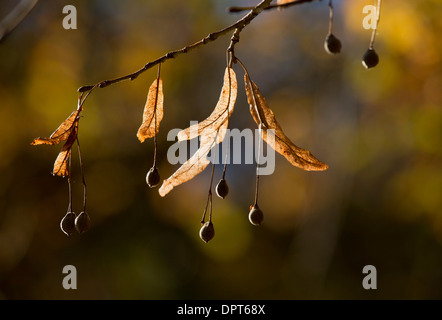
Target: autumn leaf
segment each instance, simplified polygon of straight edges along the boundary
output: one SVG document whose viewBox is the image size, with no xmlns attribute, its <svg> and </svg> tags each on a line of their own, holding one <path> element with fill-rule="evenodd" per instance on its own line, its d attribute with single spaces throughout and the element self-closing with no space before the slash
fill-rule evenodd
<svg viewBox="0 0 442 320">
<path fill-rule="evenodd" d="M 245 79 L 245 85 L 250 111 L 254 120 L 262 130 L 262 138 L 276 151 L 282 155 L 293 165 L 307 171 L 323 171 L 328 169 L 328 166 L 317 159 L 308 151 L 297 146 L 285 135 L 280 125 L 277 121 L 273 112 L 267 104 L 265 99 L 261 94 L 257 86 L 249 77 L 246 72 Z"/>
<path fill-rule="evenodd" d="M 51 145 L 56 145 L 63 141 L 66 141 L 70 135 L 74 127 L 74 122 L 78 121 L 78 118 L 81 110 L 75 110 L 70 116 L 53 132 L 49 138 L 37 138 L 32 141 L 30 145 L 44 145 L 42 144 Z"/>
<path fill-rule="evenodd" d="M 63 146 L 61 151 L 58 156 L 54 164 L 53 170 L 52 174 L 58 176 L 64 177 L 69 175 L 69 171 L 67 163 L 69 158 L 71 154 L 71 149 L 73 145 L 77 138 L 78 130 L 78 121 L 76 121 L 73 126 L 73 128 L 68 138 Z"/>
<path fill-rule="evenodd" d="M 194 178 L 194 177 L 200 173 L 208 166 L 210 162 L 207 158 L 208 154 L 215 144 L 223 140 L 226 132 L 225 129 L 223 133 L 219 132 L 215 132 L 208 135 L 202 135 L 201 138 L 200 147 L 194 155 L 187 161 L 169 178 L 163 181 L 161 188 L 159 190 L 159 194 L 163 197 L 166 195 L 175 187 Z"/>
<path fill-rule="evenodd" d="M 206 133 L 217 131 L 220 127 L 231 115 L 233 111 L 237 93 L 237 82 L 235 72 L 230 68 L 226 68 L 224 79 L 224 82 L 221 94 L 217 104 L 211 115 L 205 120 L 179 132 L 178 137 L 179 141 L 189 140 Z M 228 69 L 230 69 L 230 73 L 229 75 Z"/>
<path fill-rule="evenodd" d="M 159 194 L 163 197 L 171 191 L 175 187 L 190 180 L 203 171 L 207 167 L 210 162 L 207 158 L 208 154 L 213 147 L 223 141 L 228 127 L 228 120 L 233 111 L 237 93 L 237 82 L 235 72 L 230 68 L 226 68 L 224 79 L 223 87 L 217 104 L 211 115 L 203 121 L 179 132 L 178 135 L 178 141 L 189 140 L 201 136 L 200 141 L 200 146 L 196 153 L 179 168 L 172 176 L 165 180 L 159 190 Z"/>
<path fill-rule="evenodd" d="M 69 175 L 69 170 L 67 164 L 67 162 L 70 156 L 72 146 L 77 139 L 78 127 L 79 116 L 82 109 L 80 108 L 75 111 L 53 132 L 49 138 L 37 138 L 32 141 L 30 145 L 56 145 L 61 142 L 66 141 L 57 157 L 56 161 L 55 161 L 52 173 L 53 175 L 65 177 L 65 176 Z"/>
<path fill-rule="evenodd" d="M 149 89 L 147 99 L 144 110 L 143 116 L 143 120 L 142 124 L 139 129 L 137 135 L 138 139 L 142 142 L 158 133 L 159 129 L 159 124 L 163 117 L 163 104 L 164 98 L 162 84 L 162 80 L 159 76 L 152 84 Z"/>
</svg>

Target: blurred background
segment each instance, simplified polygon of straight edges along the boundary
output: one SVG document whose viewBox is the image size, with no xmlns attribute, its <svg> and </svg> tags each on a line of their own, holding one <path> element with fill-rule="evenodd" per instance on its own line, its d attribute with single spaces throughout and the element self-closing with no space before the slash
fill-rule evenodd
<svg viewBox="0 0 442 320">
<path fill-rule="evenodd" d="M 49 174 L 61 146 L 29 146 L 34 137 L 48 137 L 77 106 L 77 88 L 132 72 L 169 51 L 179 49 L 235 22 L 245 14 L 228 14 L 228 6 L 257 4 L 252 0 L 130 1 L 102 0 L 72 1 L 40 1 L 23 22 L 0 43 L 0 299 L 442 299 L 442 120 L 441 9 L 440 0 L 384 1 L 375 47 L 381 59 L 377 68 L 365 70 L 360 59 L 368 47 L 371 31 L 362 28 L 363 7 L 377 1 L 335 1 L 334 33 L 342 42 L 342 53 L 333 57 L 324 52 L 323 43 L 328 30 L 328 1 L 322 1 L 264 13 L 243 31 L 235 54 L 243 61 L 287 134 L 295 144 L 307 149 L 331 167 L 325 172 L 303 172 L 277 154 L 275 174 L 261 178 L 259 203 L 266 217 L 261 228 L 250 225 L 247 214 L 254 198 L 255 165 L 231 165 L 226 169 L 230 192 L 226 199 L 213 198 L 213 221 L 217 235 L 206 245 L 198 236 L 210 178 L 210 168 L 161 199 L 156 189 L 148 189 L 144 178 L 153 161 L 153 139 L 140 144 L 136 137 L 148 89 L 156 75 L 156 67 L 136 79 L 93 91 L 87 101 L 79 129 L 88 191 L 88 211 L 93 225 L 86 234 L 67 237 L 58 226 L 68 207 L 68 181 Z M 167 150 L 175 141 L 167 141 L 168 130 L 188 127 L 191 120 L 203 120 L 211 113 L 220 94 L 230 34 L 216 41 L 162 65 L 165 99 L 165 113 L 158 139 L 158 159 L 161 178 L 168 178 L 178 167 L 167 162 Z M 237 103 L 231 119 L 231 128 L 256 128 L 248 110 L 241 67 L 235 65 L 239 86 Z M 82 186 L 76 151 L 74 147 L 73 175 L 74 209 L 78 214 L 82 208 Z M 64 265 L 76 266 L 78 290 L 65 290 L 62 286 Z M 364 265 L 374 265 L 377 270 L 377 290 L 362 289 Z M 77 7 L 77 30 L 65 30 L 62 26 L 64 5 Z M 0 16 L 1 20 L 19 1 L 1 0 Z M 221 176 L 222 166 L 215 167 L 215 184 Z"/>
</svg>

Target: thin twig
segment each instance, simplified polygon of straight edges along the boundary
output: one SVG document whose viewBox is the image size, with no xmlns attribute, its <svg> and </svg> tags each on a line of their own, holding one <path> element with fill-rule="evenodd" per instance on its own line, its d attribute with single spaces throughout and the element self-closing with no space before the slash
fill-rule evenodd
<svg viewBox="0 0 442 320">
<path fill-rule="evenodd" d="M 259 128 L 259 134 L 258 149 L 258 153 L 256 171 L 256 183 L 255 196 L 255 200 L 254 207 L 257 207 L 258 205 L 258 200 L 259 182 L 259 176 L 260 178 L 259 172 L 260 160 L 261 150 L 261 146 L 263 142 L 262 139 L 262 129 L 263 125 L 264 124 L 260 123 Z"/>
<path fill-rule="evenodd" d="M 200 222 L 202 224 L 206 223 L 205 222 L 205 219 L 209 202 L 211 192 L 209 189 L 209 192 L 208 199 L 207 199 L 205 208 L 203 214 L 202 218 Z"/>
<path fill-rule="evenodd" d="M 154 126 L 155 124 L 154 131 L 154 155 L 153 168 L 157 167 L 156 166 L 157 156 L 157 107 L 158 101 L 159 87 L 161 68 L 161 64 L 158 64 L 157 79 L 157 86 L 155 99 L 154 110 Z"/>
<path fill-rule="evenodd" d="M 297 0 L 299 1 L 288 2 L 290 3 L 278 4 L 273 4 L 268 6 L 263 10 L 280 9 L 281 9 L 289 7 L 295 5 L 304 4 L 302 3 L 312 2 L 316 0 Z M 236 13 L 249 10 L 251 10 L 255 7 L 249 7 L 251 6 L 245 7 L 233 6 L 228 8 L 228 12 L 232 13 Z"/>
<path fill-rule="evenodd" d="M 73 200 L 72 195 L 72 188 L 71 181 L 72 169 L 71 171 L 72 165 L 72 153 L 70 153 L 69 158 L 69 164 L 68 181 L 68 186 L 69 200 L 68 213 L 72 212 L 72 204 Z"/>
<path fill-rule="evenodd" d="M 202 225 L 205 221 L 205 219 L 207 212 L 208 205 L 210 204 L 209 218 L 209 222 L 211 222 L 212 216 L 212 191 L 214 172 L 216 160 L 216 146 L 213 150 L 213 156 L 212 165 L 211 176 L 208 194 L 208 197 L 206 205 L 201 221 Z M 219 132 L 219 130 L 217 134 L 216 138 L 218 136 Z"/>
<path fill-rule="evenodd" d="M 380 16 L 381 0 L 378 0 L 377 11 L 377 15 L 375 28 L 373 29 L 369 46 L 370 49 L 373 49 L 376 35 L 378 26 L 380 20 Z"/>
<path fill-rule="evenodd" d="M 248 72 L 245 66 L 241 61 L 242 60 L 237 59 L 236 61 L 241 65 L 243 69 L 248 80 L 247 82 L 249 87 L 250 92 L 253 100 L 252 102 L 255 109 L 255 112 L 259 120 L 259 126 L 258 131 L 259 129 L 258 153 L 256 171 L 256 180 L 255 197 L 255 201 L 254 206 L 256 207 L 258 204 L 259 177 L 259 170 L 261 150 L 262 138 L 262 133 L 263 127 L 268 129 L 268 126 L 264 116 L 262 116 L 259 109 L 258 109 L 254 91 L 252 85 L 252 80 L 251 80 Z"/>
<path fill-rule="evenodd" d="M 76 138 L 78 150 L 79 161 L 81 173 L 82 181 L 84 187 L 84 191 L 83 208 L 84 213 L 86 210 L 87 190 L 85 189 L 87 189 L 85 180 L 84 169 L 81 153 L 80 145 L 79 141 L 78 136 Z"/>
<path fill-rule="evenodd" d="M 226 122 L 227 122 L 226 129 L 226 137 L 227 147 L 224 165 L 222 177 L 222 179 L 225 179 L 226 170 L 229 157 L 230 145 L 230 137 L 228 129 L 229 127 L 230 104 L 231 100 L 231 74 L 229 69 L 228 71 L 229 87 L 229 91 L 227 109 L 227 114 L 228 114 Z M 233 51 L 231 51 L 227 50 L 226 59 L 227 57 L 227 64 L 228 68 L 231 68 L 233 63 L 234 55 Z"/>
<path fill-rule="evenodd" d="M 77 110 L 83 111 L 83 106 L 85 102 L 88 97 L 92 92 L 95 89 L 100 85 L 98 84 L 97 84 L 93 86 L 88 90 L 82 91 L 79 90 L 80 94 L 78 106 Z M 84 97 L 83 96 L 85 92 L 87 92 Z"/>
<path fill-rule="evenodd" d="M 102 81 L 94 85 L 83 86 L 78 89 L 79 92 L 83 92 L 90 91 L 96 88 L 96 87 L 103 88 L 125 80 L 134 80 L 141 74 L 153 67 L 168 60 L 189 52 L 217 39 L 221 36 L 226 34 L 233 30 L 239 29 L 240 30 L 246 26 L 262 12 L 265 8 L 269 6 L 272 0 L 263 0 L 246 15 L 235 23 L 219 31 L 211 33 L 199 41 L 193 44 L 177 50 L 171 51 L 159 58 L 146 64 L 146 65 L 137 71 L 114 79 Z"/>
<path fill-rule="evenodd" d="M 333 5 L 332 0 L 329 0 L 329 34 L 333 33 L 332 32 L 333 24 L 334 13 L 334 9 Z"/>
</svg>

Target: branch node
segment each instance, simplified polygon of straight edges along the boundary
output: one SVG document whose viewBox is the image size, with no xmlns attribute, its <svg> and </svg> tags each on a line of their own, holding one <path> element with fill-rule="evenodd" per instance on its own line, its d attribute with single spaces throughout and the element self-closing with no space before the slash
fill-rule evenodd
<svg viewBox="0 0 442 320">
<path fill-rule="evenodd" d="M 83 86 L 78 89 L 77 92 L 82 93 L 86 92 L 91 90 L 94 86 L 89 85 L 87 86 Z"/>
<path fill-rule="evenodd" d="M 105 81 L 101 82 L 98 86 L 99 88 L 103 88 L 107 86 L 107 81 Z"/>
</svg>

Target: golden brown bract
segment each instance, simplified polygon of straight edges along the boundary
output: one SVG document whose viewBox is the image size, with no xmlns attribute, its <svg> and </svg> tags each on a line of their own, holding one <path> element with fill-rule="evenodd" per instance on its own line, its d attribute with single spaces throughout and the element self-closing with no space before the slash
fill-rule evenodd
<svg viewBox="0 0 442 320">
<path fill-rule="evenodd" d="M 142 123 L 137 133 L 137 136 L 140 142 L 144 142 L 146 139 L 154 137 L 158 133 L 159 129 L 159 125 L 163 117 L 163 105 L 164 99 L 162 79 L 158 77 L 152 84 L 149 89 L 147 99 L 144 110 Z"/>
<path fill-rule="evenodd" d="M 220 97 L 214 110 L 208 118 L 201 122 L 179 132 L 178 137 L 179 141 L 189 140 L 201 136 L 200 146 L 196 153 L 179 168 L 172 176 L 165 180 L 159 190 L 159 194 L 163 197 L 171 191 L 174 187 L 190 180 L 203 171 L 207 167 L 210 162 L 207 158 L 208 154 L 213 147 L 223 141 L 226 134 L 226 130 L 228 125 L 228 120 L 234 108 L 237 94 L 237 82 L 235 72 L 230 68 L 226 68 L 224 78 L 224 82 Z"/>
<path fill-rule="evenodd" d="M 55 175 L 64 177 L 69 175 L 69 169 L 67 163 L 71 153 L 71 149 L 77 138 L 78 130 L 78 124 L 80 116 L 81 108 L 79 108 L 75 111 L 53 132 L 49 138 L 36 138 L 30 145 L 56 145 L 61 142 L 66 141 L 54 164 L 52 174 Z"/>
<path fill-rule="evenodd" d="M 262 138 L 276 151 L 282 155 L 293 165 L 307 171 L 323 171 L 328 169 L 328 166 L 317 159 L 308 151 L 297 146 L 285 135 L 280 125 L 277 121 L 273 112 L 267 104 L 265 99 L 261 94 L 256 84 L 250 80 L 249 76 L 245 73 L 245 84 L 248 102 L 250 106 L 250 111 L 254 120 L 262 130 Z"/>
</svg>

